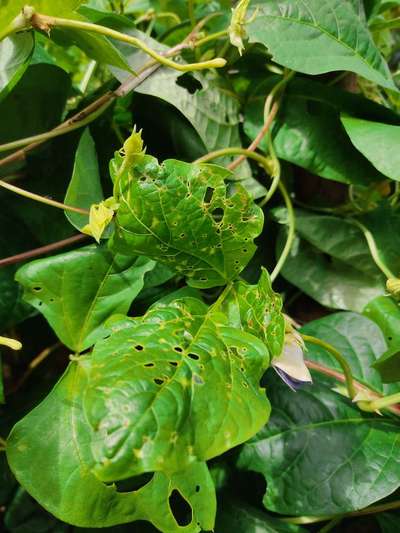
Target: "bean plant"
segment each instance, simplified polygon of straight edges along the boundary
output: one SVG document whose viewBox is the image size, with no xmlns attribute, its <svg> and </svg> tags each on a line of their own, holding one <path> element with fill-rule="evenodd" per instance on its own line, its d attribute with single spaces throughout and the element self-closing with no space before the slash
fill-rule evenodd
<svg viewBox="0 0 400 533">
<path fill-rule="evenodd" d="M 0 0 L 0 216 L 0 530 L 13 533 L 76 532 L 104 528 L 107 532 L 230 533 L 361 531 L 399 532 L 400 526 L 400 92 L 400 1 L 372 0 L 29 0 Z"/>
</svg>

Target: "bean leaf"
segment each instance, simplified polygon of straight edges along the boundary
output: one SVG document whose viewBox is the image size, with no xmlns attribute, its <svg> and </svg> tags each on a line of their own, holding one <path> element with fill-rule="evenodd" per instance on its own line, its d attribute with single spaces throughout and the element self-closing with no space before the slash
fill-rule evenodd
<svg viewBox="0 0 400 533">
<path fill-rule="evenodd" d="M 236 192 L 229 196 L 225 181 L 232 176 L 230 172 L 216 165 L 190 164 L 175 160 L 166 160 L 160 166 L 154 157 L 144 155 L 128 171 L 123 169 L 120 177 L 122 159 L 118 154 L 111 164 L 111 171 L 116 181 L 115 199 L 120 204 L 115 221 L 116 230 L 111 242 L 112 249 L 125 254 L 142 254 L 166 264 L 187 277 L 189 285 L 199 288 L 206 288 L 222 285 L 237 277 L 252 257 L 256 248 L 252 240 L 261 232 L 263 224 L 263 213 L 243 187 L 236 185 Z"/>
<path fill-rule="evenodd" d="M 269 403 L 258 383 L 269 362 L 269 355 L 264 343 L 252 335 L 231 327 L 226 316 L 214 307 L 209 308 L 198 299 L 184 298 L 165 305 L 157 304 L 141 318 L 124 320 L 113 325 L 111 336 L 96 344 L 92 356 L 83 362 L 88 373 L 88 384 L 84 396 L 84 410 L 94 433 L 92 451 L 95 463 L 94 472 L 103 481 L 122 479 L 150 471 L 175 472 L 195 462 L 208 460 L 245 441 L 262 427 L 269 415 Z"/>
<path fill-rule="evenodd" d="M 79 352 L 89 348 L 102 334 L 102 326 L 105 320 L 114 313 L 126 313 L 132 301 L 142 288 L 144 275 L 155 267 L 155 263 L 147 258 L 127 257 L 110 253 L 106 248 L 94 245 L 51 257 L 34 261 L 24 266 L 17 272 L 16 279 L 24 287 L 24 299 L 43 314 L 62 342 L 72 350 Z"/>
<path fill-rule="evenodd" d="M 29 64 L 34 48 L 34 39 L 30 32 L 23 33 L 12 35 L 4 40 L 0 41 L 0 100 L 4 98 L 12 89 L 22 76 Z"/>
<path fill-rule="evenodd" d="M 295 393 L 276 381 L 268 390 L 271 395 L 272 413 L 270 421 L 256 436 L 244 445 L 238 459 L 238 467 L 262 473 L 267 480 L 267 490 L 264 499 L 264 504 L 268 510 L 284 514 L 320 516 L 326 514 L 338 514 L 364 508 L 398 489 L 400 472 L 400 423 L 375 415 L 365 415 L 348 400 L 325 387 L 314 384 Z"/>
<path fill-rule="evenodd" d="M 268 0 L 257 4 L 258 14 L 247 27 L 250 42 L 259 42 L 267 46 L 276 62 L 299 72 L 315 75 L 332 71 L 349 70 L 389 89 L 397 90 L 388 67 L 367 28 L 348 0 L 339 1 L 331 0 Z"/>
</svg>

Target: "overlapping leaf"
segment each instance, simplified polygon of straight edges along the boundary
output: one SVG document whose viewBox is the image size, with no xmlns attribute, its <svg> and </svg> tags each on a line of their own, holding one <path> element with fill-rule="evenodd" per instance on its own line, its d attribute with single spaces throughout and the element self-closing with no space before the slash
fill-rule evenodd
<svg viewBox="0 0 400 533">
<path fill-rule="evenodd" d="M 97 477 L 105 481 L 120 479 L 150 471 L 176 471 L 196 461 L 203 461 L 216 456 L 246 440 L 265 423 L 269 415 L 269 404 L 264 391 L 259 386 L 259 381 L 268 364 L 269 356 L 265 344 L 251 334 L 231 327 L 226 316 L 213 307 L 209 310 L 199 299 L 185 298 L 166 305 L 158 304 L 140 319 L 126 320 L 119 326 L 115 323 L 112 335 L 97 344 L 91 357 L 83 363 L 88 372 L 88 386 L 85 392 L 84 407 L 87 418 L 95 433 L 92 449 Z"/>
<path fill-rule="evenodd" d="M 375 44 L 364 22 L 348 0 L 283 0 L 257 1 L 258 13 L 254 20 L 246 27 L 250 42 L 259 42 L 267 46 L 276 62 L 299 72 L 316 75 L 332 71 L 349 70 L 389 89 L 396 89 L 388 67 Z"/>
<path fill-rule="evenodd" d="M 120 204 L 115 221 L 116 229 L 111 244 L 114 250 L 127 254 L 142 254 L 164 263 L 186 276 L 189 285 L 200 288 L 207 288 L 225 284 L 239 275 L 254 253 L 255 247 L 253 240 L 262 231 L 263 219 L 262 211 L 242 187 L 237 186 L 235 193 L 229 196 L 226 180 L 230 179 L 230 172 L 214 165 L 190 164 L 174 160 L 166 160 L 160 165 L 152 156 L 143 156 L 129 169 L 116 178 L 116 201 Z M 123 159 L 118 155 L 111 164 L 112 176 L 117 176 Z"/>
<path fill-rule="evenodd" d="M 114 255 L 103 247 L 89 246 L 78 250 L 31 262 L 19 270 L 16 276 L 17 281 L 24 287 L 24 299 L 44 315 L 62 342 L 72 350 L 79 352 L 91 346 L 101 336 L 103 322 L 114 313 L 126 313 L 132 301 L 143 287 L 145 273 L 153 269 L 156 263 L 146 258 L 126 257 L 118 254 Z"/>
<path fill-rule="evenodd" d="M 4 98 L 12 89 L 19 80 L 28 66 L 34 47 L 34 40 L 31 33 L 21 33 L 9 37 L 0 42 L 0 100 Z"/>
<path fill-rule="evenodd" d="M 239 456 L 238 467 L 263 473 L 267 481 L 267 490 L 263 502 L 268 510 L 284 514 L 320 516 L 326 514 L 338 514 L 363 508 L 395 491 L 400 486 L 400 423 L 375 415 L 365 415 L 347 400 L 326 387 L 315 384 L 295 393 L 280 383 L 275 383 L 273 387 L 269 387 L 269 395 L 272 388 L 272 416 L 269 423 L 255 437 L 245 444 Z"/>
<path fill-rule="evenodd" d="M 185 470 L 169 476 L 163 473 L 156 473 L 148 483 L 138 490 L 119 493 L 116 486 L 103 484 L 92 472 L 93 462 L 90 445 L 93 434 L 82 409 L 81 394 L 88 380 L 82 364 L 74 362 L 47 398 L 16 425 L 8 440 L 7 457 L 10 465 L 18 480 L 43 507 L 62 520 L 81 527 L 105 527 L 137 520 L 149 520 L 163 531 L 170 533 L 186 532 L 197 533 L 202 529 L 209 530 L 213 528 L 215 513 L 215 491 L 205 463 L 194 463 Z M 185 529 L 180 528 L 169 506 L 169 498 L 174 490 L 178 490 L 192 508 L 192 519 Z M 50 460 L 53 468 L 48 468 Z"/>
</svg>

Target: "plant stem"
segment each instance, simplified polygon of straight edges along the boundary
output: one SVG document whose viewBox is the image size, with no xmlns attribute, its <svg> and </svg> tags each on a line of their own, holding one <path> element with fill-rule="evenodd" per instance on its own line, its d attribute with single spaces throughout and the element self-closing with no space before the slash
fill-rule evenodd
<svg viewBox="0 0 400 533">
<path fill-rule="evenodd" d="M 395 29 L 400 27 L 400 17 L 389 20 L 386 20 L 382 22 L 376 23 L 371 25 L 369 29 L 373 32 L 382 30 L 387 29 Z"/>
<path fill-rule="evenodd" d="M 351 219 L 352 222 L 359 227 L 359 228 L 363 233 L 368 245 L 372 258 L 377 266 L 383 273 L 388 279 L 392 279 L 396 278 L 396 277 L 385 264 L 380 257 L 378 249 L 373 235 L 362 223 L 355 219 Z"/>
<path fill-rule="evenodd" d="M 199 39 L 196 43 L 196 47 L 199 47 L 211 41 L 219 39 L 228 35 L 229 31 L 230 30 L 225 29 L 214 33 L 204 37 L 205 38 Z"/>
<path fill-rule="evenodd" d="M 30 199 L 47 205 L 65 210 L 87 215 L 90 215 L 88 210 L 63 204 L 64 203 L 59 202 L 25 190 L 10 183 L 0 180 L 0 187 L 6 189 L 15 193 L 19 195 Z"/>
<path fill-rule="evenodd" d="M 353 399 L 356 395 L 356 391 L 352 374 L 351 369 L 349 364 L 343 355 L 330 344 L 322 340 L 312 336 L 301 334 L 304 341 L 321 347 L 331 354 L 339 364 L 343 371 L 345 378 L 346 385 L 350 399 Z"/>
<path fill-rule="evenodd" d="M 167 67 L 183 72 L 195 71 L 213 68 L 220 68 L 226 66 L 226 60 L 222 58 L 217 58 L 207 61 L 195 63 L 179 64 L 158 53 L 146 45 L 146 43 L 137 38 L 120 32 L 107 27 L 87 22 L 80 21 L 48 16 L 43 14 L 35 13 L 31 19 L 31 23 L 34 28 L 48 32 L 54 27 L 69 28 L 81 30 L 95 33 L 127 43 L 140 49 L 161 64 Z"/>
<path fill-rule="evenodd" d="M 400 500 L 390 502 L 386 503 L 368 507 L 359 511 L 355 511 L 338 515 L 328 515 L 315 517 L 309 516 L 287 517 L 280 518 L 283 522 L 296 525 L 303 525 L 316 523 L 335 519 L 339 517 L 342 519 L 350 517 L 355 517 L 362 516 L 384 512 L 400 508 Z"/>
<path fill-rule="evenodd" d="M 97 65 L 97 61 L 95 60 L 91 60 L 88 65 L 86 69 L 85 73 L 79 85 L 79 89 L 82 94 L 86 92 L 88 85 Z"/>
<path fill-rule="evenodd" d="M 381 409 L 389 407 L 400 403 L 400 393 L 396 393 L 391 395 L 385 396 L 375 400 L 369 401 L 362 401 L 358 402 L 358 406 L 363 410 L 369 412 L 373 412 L 378 411 Z"/>
<path fill-rule="evenodd" d="M 201 157 L 194 161 L 196 163 L 205 163 L 214 159 L 230 155 L 235 155 L 240 154 L 244 156 L 244 160 L 246 157 L 253 159 L 259 163 L 265 168 L 267 173 L 269 174 L 270 168 L 268 160 L 262 155 L 244 148 L 238 147 L 229 147 L 210 152 Z M 229 164 L 227 168 L 231 169 Z"/>
<path fill-rule="evenodd" d="M 80 234 L 75 236 L 47 245 L 12 256 L 6 258 L 0 259 L 0 267 L 4 267 L 10 265 L 15 264 L 55 251 L 80 242 L 89 238 L 89 235 Z"/>
<path fill-rule="evenodd" d="M 278 185 L 286 206 L 288 213 L 288 225 L 289 227 L 287 239 L 278 261 L 275 266 L 275 267 L 270 276 L 272 282 L 274 281 L 283 267 L 286 261 L 291 249 L 295 236 L 295 216 L 292 202 L 286 188 L 281 181 Z"/>
</svg>

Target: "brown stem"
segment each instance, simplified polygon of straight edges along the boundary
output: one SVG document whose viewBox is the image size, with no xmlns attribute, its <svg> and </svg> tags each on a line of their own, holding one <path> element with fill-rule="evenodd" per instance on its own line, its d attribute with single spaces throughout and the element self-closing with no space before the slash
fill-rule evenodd
<svg viewBox="0 0 400 533">
<path fill-rule="evenodd" d="M 273 121 L 274 120 L 279 109 L 279 101 L 276 101 L 273 105 L 265 123 L 263 127 L 253 141 L 246 150 L 254 152 L 257 148 L 264 137 L 268 131 Z M 246 156 L 242 155 L 228 165 L 229 170 L 233 170 L 239 166 L 246 158 Z"/>
<path fill-rule="evenodd" d="M 61 249 L 71 245 L 79 243 L 84 240 L 88 239 L 88 236 L 83 234 L 79 234 L 66 239 L 25 252 L 12 256 L 6 258 L 0 259 L 0 267 L 6 266 L 19 263 L 32 258 L 36 257 Z"/>
<path fill-rule="evenodd" d="M 347 382 L 346 381 L 344 374 L 339 371 L 334 370 L 325 366 L 310 360 L 305 360 L 306 366 L 311 369 L 333 378 L 343 383 Z M 383 396 L 377 393 L 376 393 L 370 389 L 366 386 L 353 379 L 354 388 L 358 391 L 367 393 L 371 399 L 378 399 Z M 397 415 L 400 415 L 400 405 L 393 405 L 386 408 Z"/>
</svg>

